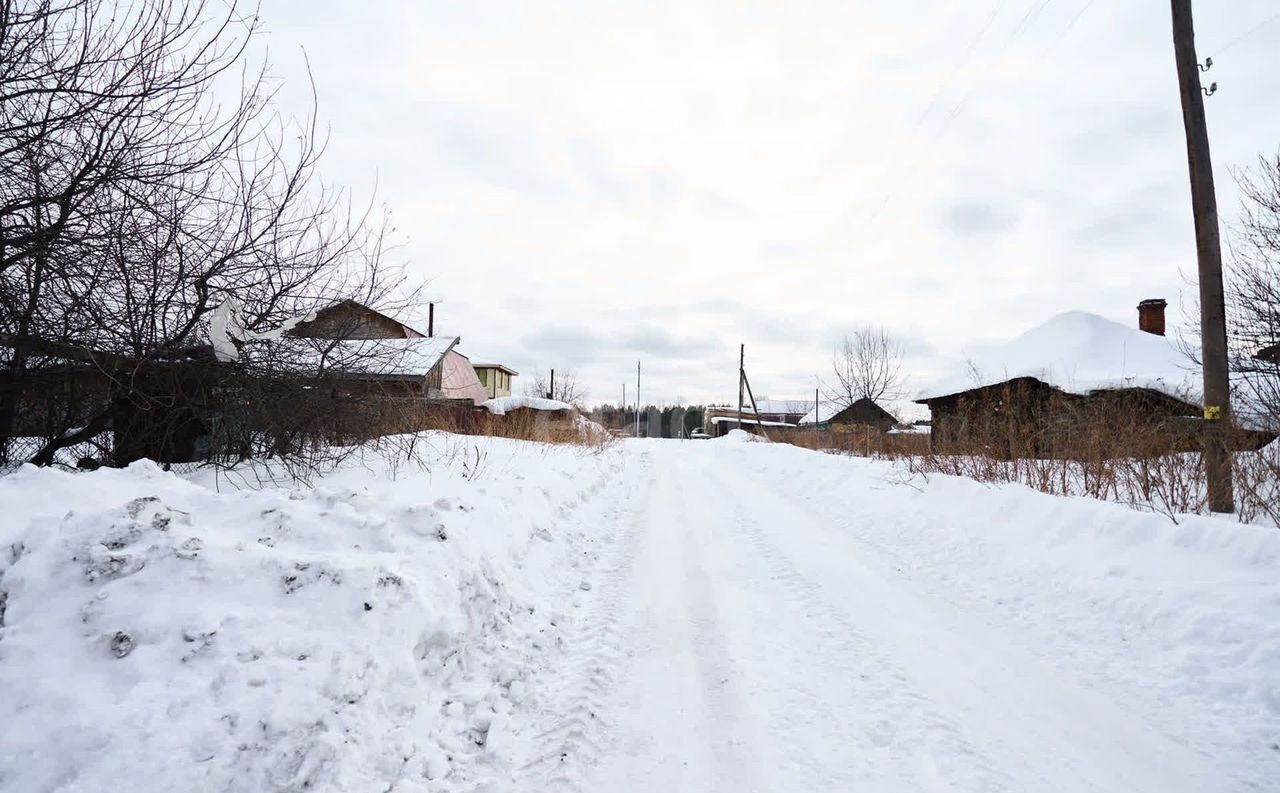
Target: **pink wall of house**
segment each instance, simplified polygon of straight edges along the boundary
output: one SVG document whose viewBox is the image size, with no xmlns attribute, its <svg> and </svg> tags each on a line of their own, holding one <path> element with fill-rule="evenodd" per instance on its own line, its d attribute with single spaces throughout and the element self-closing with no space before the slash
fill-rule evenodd
<svg viewBox="0 0 1280 793">
<path fill-rule="evenodd" d="M 486 389 L 479 380 L 469 358 L 451 349 L 442 360 L 441 381 L 442 396 L 451 399 L 469 399 L 478 405 L 489 399 Z"/>
</svg>

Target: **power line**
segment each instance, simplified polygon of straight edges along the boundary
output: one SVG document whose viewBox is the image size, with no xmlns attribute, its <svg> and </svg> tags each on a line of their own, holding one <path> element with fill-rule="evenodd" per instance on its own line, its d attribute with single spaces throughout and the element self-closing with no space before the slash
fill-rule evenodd
<svg viewBox="0 0 1280 793">
<path fill-rule="evenodd" d="M 905 172 L 913 174 L 924 159 L 927 152 L 933 149 L 970 99 L 976 94 L 992 68 L 989 63 L 971 86 L 951 108 L 940 124 L 928 139 L 924 151 L 920 151 L 907 165 Z M 998 57 L 1007 52 L 1014 43 L 1028 32 L 1052 0 L 1032 0 L 1016 25 L 997 53 Z M 885 191 L 876 206 L 865 218 L 864 227 L 875 222 L 885 208 L 893 201 L 901 187 L 901 179 L 892 188 Z M 1005 6 L 1001 0 L 971 45 L 970 52 L 994 20 L 995 14 Z M 1090 0 L 1076 16 L 1077 20 L 1094 0 Z M 924 116 L 933 111 L 932 103 Z M 1068 27 L 1076 22 L 1074 18 Z M 914 138 L 916 130 L 912 129 Z"/>
<path fill-rule="evenodd" d="M 1008 42 L 1006 42 L 1005 48 L 1020 36 L 1024 34 L 1035 22 L 1050 2 L 1050 0 L 1036 0 L 1028 9 L 1019 23 L 1015 28 Z"/>
<path fill-rule="evenodd" d="M 1220 55 L 1229 50 L 1241 42 L 1268 25 L 1280 19 L 1280 11 L 1270 16 L 1229 41 L 1223 47 L 1212 50 L 1211 54 L 1216 55 Z"/>
<path fill-rule="evenodd" d="M 1055 44 L 1061 41 L 1069 33 L 1084 14 L 1095 4 L 1096 0 L 1088 0 L 1068 23 L 1060 35 Z"/>
<path fill-rule="evenodd" d="M 989 64 L 987 68 L 952 107 L 927 142 L 926 151 L 919 151 L 906 167 L 907 173 L 914 173 L 924 159 L 926 152 L 935 146 L 972 97 L 977 93 L 991 68 Z M 1027 33 L 1044 12 L 1052 0 L 1033 0 L 997 54 L 1002 56 L 1016 41 Z M 872 224 L 896 196 L 901 187 L 901 179 L 890 189 L 885 191 L 875 208 L 867 216 L 863 226 Z M 1097 0 L 1088 0 L 1070 20 L 1054 42 L 1058 44 Z M 990 18 L 983 31 L 990 25 Z M 926 114 L 932 111 L 932 104 Z"/>
<path fill-rule="evenodd" d="M 996 18 L 1007 3 L 1007 0 L 998 0 L 987 17 L 985 22 L 970 41 L 959 61 L 949 72 L 947 77 L 934 93 L 929 104 L 921 115 L 912 131 L 911 135 L 912 139 L 920 127 L 932 113 L 945 93 L 947 93 L 958 76 L 968 64 L 974 52 L 993 24 Z"/>
</svg>

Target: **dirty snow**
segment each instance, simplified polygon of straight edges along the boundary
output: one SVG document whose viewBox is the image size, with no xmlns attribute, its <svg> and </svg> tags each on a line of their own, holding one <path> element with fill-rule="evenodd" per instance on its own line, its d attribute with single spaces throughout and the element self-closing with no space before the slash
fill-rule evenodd
<svg viewBox="0 0 1280 793">
<path fill-rule="evenodd" d="M 330 476 L 313 488 L 234 488 L 207 475 L 184 481 L 149 464 L 77 475 L 26 468 L 0 482 L 8 518 L 0 534 L 0 791 L 465 791 L 846 791 L 1253 791 L 1274 789 L 1280 763 L 1280 531 L 1187 515 L 1180 524 L 1110 504 L 944 477 L 903 482 L 890 466 L 767 443 L 738 432 L 710 442 L 628 441 L 601 452 L 434 434 L 431 473 L 399 470 L 373 459 Z"/>
</svg>

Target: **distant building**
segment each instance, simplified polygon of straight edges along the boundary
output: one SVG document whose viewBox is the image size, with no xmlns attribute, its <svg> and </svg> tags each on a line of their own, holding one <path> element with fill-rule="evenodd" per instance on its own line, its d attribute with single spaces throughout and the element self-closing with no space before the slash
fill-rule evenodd
<svg viewBox="0 0 1280 793">
<path fill-rule="evenodd" d="M 793 428 L 812 406 L 812 402 L 800 400 L 788 400 L 761 398 L 756 400 L 755 404 L 759 411 L 758 415 L 752 408 L 751 401 L 747 400 L 740 416 L 736 407 L 708 407 L 703 414 L 703 431 L 714 437 L 720 436 L 741 425 L 743 429 L 756 433 L 762 428 Z"/>
<path fill-rule="evenodd" d="M 759 412 L 758 419 L 765 422 L 780 422 L 795 425 L 812 409 L 812 402 L 802 400 L 772 399 L 763 397 L 756 400 L 755 405 Z M 747 400 L 744 407 L 744 416 L 753 414 L 751 401 Z"/>
<path fill-rule="evenodd" d="M 709 410 L 704 423 L 704 432 L 713 437 L 719 437 L 739 428 L 752 434 L 766 433 L 772 429 L 792 429 L 797 425 L 784 422 L 758 420 L 752 417 L 744 417 L 739 420 L 736 411 L 731 415 L 714 415 L 714 411 Z"/>
<path fill-rule="evenodd" d="M 314 319 L 295 326 L 290 335 L 305 338 L 343 339 L 356 340 L 406 338 L 421 338 L 427 335 L 383 313 L 355 301 L 347 299 L 338 301 L 315 312 Z"/>
<path fill-rule="evenodd" d="M 472 365 L 478 379 L 490 399 L 512 396 L 512 378 L 518 376 L 518 372 L 501 364 L 491 363 L 474 363 Z"/>
<path fill-rule="evenodd" d="M 882 432 L 889 431 L 897 425 L 897 419 L 891 414 L 871 399 L 863 398 L 843 407 L 837 402 L 826 402 L 811 410 L 798 421 L 799 426 L 809 428 L 827 429 L 835 427 L 850 427 L 859 426 L 870 427 Z"/>
</svg>

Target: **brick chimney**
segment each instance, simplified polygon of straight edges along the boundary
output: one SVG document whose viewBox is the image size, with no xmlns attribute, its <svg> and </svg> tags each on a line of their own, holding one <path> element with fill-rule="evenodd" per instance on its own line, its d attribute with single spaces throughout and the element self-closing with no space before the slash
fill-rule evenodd
<svg viewBox="0 0 1280 793">
<path fill-rule="evenodd" d="M 1139 320 L 1139 330 L 1163 337 L 1166 333 L 1165 310 L 1167 303 L 1164 299 L 1145 299 L 1138 304 Z"/>
</svg>

